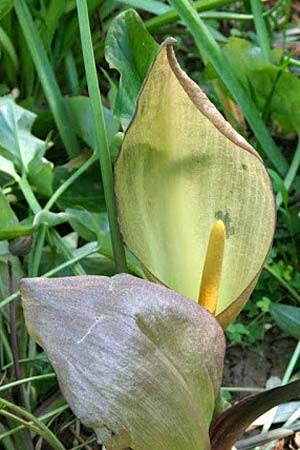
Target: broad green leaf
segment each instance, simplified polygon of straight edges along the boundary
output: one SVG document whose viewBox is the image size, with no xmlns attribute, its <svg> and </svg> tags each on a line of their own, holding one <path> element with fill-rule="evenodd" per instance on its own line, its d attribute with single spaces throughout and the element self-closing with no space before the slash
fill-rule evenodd
<svg viewBox="0 0 300 450">
<path fill-rule="evenodd" d="M 17 105 L 11 96 L 0 97 L 0 153 L 1 157 L 11 161 L 18 172 L 22 174 L 27 173 L 32 183 L 41 195 L 51 195 L 52 173 L 53 165 L 43 157 L 47 148 L 46 143 L 31 134 L 31 128 L 35 119 L 36 115 L 29 111 Z"/>
<path fill-rule="evenodd" d="M 0 190 L 0 212 L 1 210 L 0 219 L 0 241 L 2 240 L 13 239 L 20 236 L 31 234 L 33 233 L 33 228 L 29 226 L 25 226 L 19 223 L 19 220 L 10 206 L 8 201 L 1 189 Z"/>
<path fill-rule="evenodd" d="M 299 114 L 300 104 L 300 80 L 292 73 L 285 68 L 280 67 L 280 55 L 277 50 L 272 52 L 273 64 L 265 59 L 260 48 L 252 45 L 249 41 L 243 39 L 232 37 L 223 48 L 223 49 L 243 86 L 248 93 L 254 100 L 259 111 L 266 115 L 270 113 L 273 118 L 287 131 L 295 130 L 300 133 L 300 118 Z"/>
<path fill-rule="evenodd" d="M 74 122 L 76 126 L 77 133 L 86 143 L 91 149 L 96 150 L 96 142 L 95 127 L 93 121 L 93 117 L 90 100 L 88 97 L 80 96 L 68 98 L 68 102 L 73 118 Z M 105 121 L 108 140 L 110 145 L 115 135 L 119 130 L 119 121 L 115 118 L 113 116 L 112 112 L 108 109 L 104 107 L 104 115 Z"/>
<path fill-rule="evenodd" d="M 105 248 L 109 248 L 112 253 L 111 241 L 109 233 L 109 226 L 108 222 L 107 213 L 93 213 L 84 209 L 77 209 L 69 208 L 65 211 L 71 215 L 70 222 L 72 227 L 78 234 L 81 237 L 87 241 L 95 241 L 98 239 Z"/>
<path fill-rule="evenodd" d="M 284 304 L 280 304 L 272 303 L 271 305 L 270 312 L 277 325 L 286 333 L 291 336 L 295 337 L 296 339 L 300 339 L 300 307 L 293 306 Z"/>
<path fill-rule="evenodd" d="M 71 215 L 70 224 L 79 236 L 87 241 L 97 241 L 100 246 L 100 251 L 101 255 L 99 257 L 103 258 L 104 256 L 111 261 L 114 261 L 108 218 L 107 213 L 95 213 L 82 209 L 72 209 L 70 208 L 65 211 Z M 144 278 L 144 274 L 137 259 L 126 248 L 126 256 L 129 272 L 138 276 Z M 109 267 L 110 271 L 109 273 L 99 271 L 100 266 L 95 270 L 86 273 L 111 275 L 117 272 L 111 272 L 111 267 Z M 93 256 L 94 260 L 96 257 L 94 254 Z"/>
<path fill-rule="evenodd" d="M 10 226 L 14 226 L 18 224 L 19 224 L 18 218 L 17 217 L 11 207 L 6 197 L 1 189 L 0 190 L 0 212 L 1 210 L 0 219 L 0 230 L 4 228 L 9 228 Z"/>
<path fill-rule="evenodd" d="M 119 157 L 116 164 L 116 192 L 118 201 L 120 226 L 125 240 L 131 250 L 153 276 L 168 287 L 194 300 L 198 299 L 199 288 L 210 232 L 217 219 L 224 220 L 227 235 L 218 304 L 216 313 L 223 326 L 231 322 L 241 309 L 253 289 L 271 245 L 275 223 L 275 205 L 270 181 L 262 161 L 256 152 L 224 119 L 196 84 L 180 69 L 169 40 L 161 49 L 147 77 L 140 95 L 134 118 L 125 135 Z"/>
<path fill-rule="evenodd" d="M 117 69 L 121 75 L 119 88 L 115 106 L 115 114 L 120 117 L 123 129 L 126 129 L 134 113 L 137 97 L 149 67 L 158 51 L 158 45 L 153 39 L 145 27 L 138 14 L 134 10 L 130 9 L 118 15 L 112 22 L 108 31 L 105 46 L 105 56 L 111 68 Z"/>
<path fill-rule="evenodd" d="M 45 350 L 57 374 L 61 390 L 74 412 L 85 425 L 94 429 L 99 439 L 107 449 L 164 450 L 210 450 L 208 431 L 221 381 L 224 350 L 224 339 L 222 331 L 214 317 L 195 303 L 164 287 L 124 274 L 110 278 L 92 276 L 51 279 L 24 279 L 21 283 L 21 292 L 26 324 L 31 335 Z"/>
<path fill-rule="evenodd" d="M 277 405 L 300 397 L 300 380 L 257 394 L 252 395 L 239 402 L 223 412 L 217 418 L 210 429 L 211 441 L 211 450 L 231 450 L 234 444 L 239 438 L 248 426 L 258 417 Z"/>
<path fill-rule="evenodd" d="M 16 181 L 20 178 L 15 169 L 13 163 L 9 160 L 1 156 L 0 157 L 0 172 L 4 173 L 15 179 Z"/>
</svg>

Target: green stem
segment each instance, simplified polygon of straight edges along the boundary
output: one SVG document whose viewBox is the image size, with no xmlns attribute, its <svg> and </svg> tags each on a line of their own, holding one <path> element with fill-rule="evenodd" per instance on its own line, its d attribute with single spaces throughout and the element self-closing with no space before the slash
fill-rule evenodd
<svg viewBox="0 0 300 450">
<path fill-rule="evenodd" d="M 96 160 L 97 162 L 98 156 L 94 153 L 84 164 L 65 181 L 54 193 L 50 199 L 49 199 L 44 208 L 45 211 L 49 211 L 56 202 L 59 197 L 81 176 Z"/>
<path fill-rule="evenodd" d="M 31 424 L 27 422 L 23 419 L 18 417 L 11 413 L 7 411 L 3 410 L 0 409 L 0 414 L 9 419 L 17 422 L 21 424 L 22 424 L 22 426 L 29 429 L 33 432 L 39 434 L 39 428 L 38 428 Z"/>
<path fill-rule="evenodd" d="M 6 354 L 7 361 L 13 361 L 13 356 L 10 345 L 8 340 L 4 329 L 3 324 L 1 324 L 0 330 L 0 334 L 1 342 L 4 348 L 4 350 Z M 0 388 L 1 390 L 1 386 Z"/>
<path fill-rule="evenodd" d="M 284 180 L 284 184 L 287 190 L 288 191 L 289 191 L 294 180 L 296 175 L 297 175 L 300 164 L 300 135 L 298 138 L 298 144 L 291 164 Z M 276 204 L 278 209 L 281 205 L 283 200 L 282 197 L 281 193 L 278 193 L 276 199 Z"/>
<path fill-rule="evenodd" d="M 289 64 L 290 65 L 294 65 L 299 67 L 300 65 L 300 60 L 293 58 L 286 57 L 283 59 L 287 59 Z"/>
<path fill-rule="evenodd" d="M 43 415 L 39 417 L 39 420 L 44 421 L 51 418 L 56 415 L 58 415 L 65 411 L 65 410 L 69 408 L 69 406 L 68 405 L 64 405 L 60 407 Z M 0 441 L 1 441 L 9 436 L 18 432 L 24 429 L 24 427 L 25 426 L 21 425 L 10 430 L 0 434 Z"/>
<path fill-rule="evenodd" d="M 27 427 L 32 429 L 40 435 L 51 445 L 53 449 L 58 450 L 66 450 L 62 444 L 56 437 L 49 429 L 46 425 L 45 425 L 38 419 L 35 416 L 24 409 L 10 402 L 5 399 L 1 398 L 0 401 L 0 409 L 1 407 L 0 413 L 4 413 L 7 408 L 18 414 L 24 417 L 28 420 L 33 423 L 33 425 L 27 422 L 22 424 Z M 23 420 L 15 416 L 15 420 L 20 419 L 17 421 Z"/>
<path fill-rule="evenodd" d="M 116 204 L 115 202 L 114 191 L 112 167 L 104 118 L 101 96 L 94 57 L 92 41 L 89 20 L 87 2 L 86 0 L 76 0 L 81 40 L 85 69 L 88 88 L 92 108 L 95 127 L 97 147 L 103 183 L 104 192 L 108 214 L 113 250 L 117 272 L 127 272 L 127 266 L 125 252 L 118 224 Z"/>
<path fill-rule="evenodd" d="M 61 237 L 57 232 L 57 231 L 53 229 L 49 229 L 48 231 L 48 235 L 50 240 L 53 244 L 59 251 L 64 257 L 67 261 L 73 258 L 73 254 L 69 247 L 67 246 Z M 73 266 L 73 270 L 76 275 L 86 275 L 85 271 L 79 263 L 75 263 Z"/>
<path fill-rule="evenodd" d="M 26 178 L 27 177 L 23 177 L 18 180 L 19 186 L 23 193 L 33 213 L 37 214 L 42 211 L 42 209 L 31 188 Z M 72 259 L 73 255 L 71 251 L 64 242 L 60 235 L 53 229 L 49 229 L 48 232 L 49 236 L 52 241 L 53 245 L 58 249 L 58 251 L 62 253 L 66 259 Z M 75 264 L 74 269 L 75 274 L 80 275 L 85 275 L 86 273 L 80 264 Z M 41 255 L 40 252 L 43 250 L 39 248 L 36 258 L 38 259 Z"/>
<path fill-rule="evenodd" d="M 54 275 L 58 272 L 71 266 L 72 266 L 81 260 L 90 255 L 98 251 L 101 247 L 97 246 L 93 248 L 88 248 L 90 249 L 85 252 L 82 253 L 78 256 L 73 258 L 43 274 L 42 277 L 50 277 Z M 17 291 L 13 294 L 7 297 L 3 300 L 0 303 L 0 309 L 2 308 L 19 297 L 20 293 L 19 289 L 18 291 Z"/>
<path fill-rule="evenodd" d="M 257 392 L 262 392 L 266 390 L 265 388 L 249 387 L 221 387 L 222 392 L 223 391 L 234 392 L 250 392 L 248 393 Z"/>
<path fill-rule="evenodd" d="M 290 380 L 291 376 L 293 372 L 300 355 L 300 340 L 299 340 L 291 358 L 289 362 L 288 366 L 282 379 L 281 385 L 286 385 Z M 263 433 L 267 432 L 270 428 L 277 411 L 277 406 L 273 411 L 269 419 L 265 424 L 263 427 L 262 432 Z M 274 444 L 271 442 L 266 448 L 265 450 L 270 450 L 272 449 Z"/>
<path fill-rule="evenodd" d="M 30 277 L 34 277 L 38 276 L 39 268 L 41 260 L 44 244 L 47 228 L 46 224 L 41 224 L 37 232 L 36 237 L 35 245 L 33 251 L 32 265 L 29 269 L 29 275 Z"/>
<path fill-rule="evenodd" d="M 205 57 L 213 66 L 235 100 L 239 105 L 244 115 L 252 129 L 262 149 L 282 176 L 288 171 L 288 166 L 287 162 L 275 144 L 259 114 L 255 104 L 245 91 L 225 54 L 223 52 L 193 7 L 188 0 L 169 0 L 180 16 L 192 34 L 198 47 L 203 53 Z"/>
<path fill-rule="evenodd" d="M 42 381 L 56 378 L 56 374 L 54 373 L 49 373 L 51 374 L 46 374 L 34 376 L 26 378 L 25 378 L 0 386 L 0 392 L 4 392 L 5 391 L 13 388 L 20 385 L 24 384 L 38 381 Z"/>
<path fill-rule="evenodd" d="M 296 291 L 294 288 L 290 287 L 290 285 L 278 274 L 276 272 L 271 266 L 267 265 L 264 266 L 264 267 L 273 277 L 277 279 L 280 283 L 294 298 L 297 302 L 300 302 L 300 296 Z"/>
<path fill-rule="evenodd" d="M 18 180 L 18 184 L 29 206 L 33 213 L 35 214 L 39 213 L 42 209 L 39 204 L 32 190 L 32 189 L 25 176 L 24 176 Z"/>
<path fill-rule="evenodd" d="M 289 381 L 293 372 L 300 355 L 300 340 L 299 340 L 291 358 L 289 362 L 288 366 L 282 379 L 282 385 L 287 384 Z"/>
<path fill-rule="evenodd" d="M 76 156 L 80 152 L 73 125 L 72 120 L 63 97 L 62 96 L 46 52 L 27 5 L 24 0 L 14 0 L 13 2 L 15 11 L 27 44 L 46 97 L 48 101 L 54 117 L 55 121 L 63 142 L 70 157 Z"/>
</svg>

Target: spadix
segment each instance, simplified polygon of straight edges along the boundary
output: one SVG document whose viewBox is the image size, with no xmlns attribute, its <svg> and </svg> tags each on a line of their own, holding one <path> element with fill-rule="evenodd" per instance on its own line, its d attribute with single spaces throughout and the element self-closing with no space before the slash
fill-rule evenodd
<svg viewBox="0 0 300 450">
<path fill-rule="evenodd" d="M 226 235 L 224 222 L 222 220 L 218 220 L 213 226 L 211 232 L 202 275 L 198 300 L 199 304 L 205 308 L 214 315 L 217 308 L 217 304 L 220 285 L 224 253 L 225 245 L 225 237 Z"/>
</svg>

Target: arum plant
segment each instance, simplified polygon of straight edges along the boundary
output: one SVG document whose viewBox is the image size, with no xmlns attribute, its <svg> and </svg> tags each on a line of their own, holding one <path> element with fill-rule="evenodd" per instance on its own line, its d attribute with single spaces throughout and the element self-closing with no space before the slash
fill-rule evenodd
<svg viewBox="0 0 300 450">
<path fill-rule="evenodd" d="M 300 381 L 254 396 L 220 413 L 218 402 L 225 346 L 222 328 L 236 316 L 253 289 L 271 244 L 275 221 L 274 201 L 270 182 L 262 160 L 253 148 L 227 124 L 201 90 L 180 69 L 173 53 L 171 41 L 167 41 L 161 48 L 148 74 L 140 94 L 135 115 L 126 133 L 116 167 L 116 192 L 121 227 L 125 241 L 142 263 L 148 277 L 156 283 L 121 274 L 110 278 L 102 276 L 83 276 L 52 279 L 38 278 L 24 279 L 21 283 L 21 293 L 26 323 L 30 334 L 45 350 L 56 372 L 61 390 L 73 411 L 84 424 L 94 429 L 100 443 L 110 450 L 229 450 L 249 423 L 257 416 L 280 402 L 299 396 Z"/>
</svg>

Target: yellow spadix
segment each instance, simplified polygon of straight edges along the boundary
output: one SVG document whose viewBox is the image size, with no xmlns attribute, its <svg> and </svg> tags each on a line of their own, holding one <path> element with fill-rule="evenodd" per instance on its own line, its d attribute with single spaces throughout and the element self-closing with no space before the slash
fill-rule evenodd
<svg viewBox="0 0 300 450">
<path fill-rule="evenodd" d="M 222 220 L 218 220 L 213 226 L 210 235 L 201 281 L 198 301 L 200 305 L 207 309 L 210 313 L 215 314 L 217 307 L 218 296 L 220 287 L 221 278 L 223 261 L 225 244 L 226 232 L 224 223 Z"/>
</svg>

